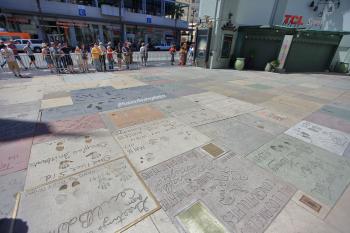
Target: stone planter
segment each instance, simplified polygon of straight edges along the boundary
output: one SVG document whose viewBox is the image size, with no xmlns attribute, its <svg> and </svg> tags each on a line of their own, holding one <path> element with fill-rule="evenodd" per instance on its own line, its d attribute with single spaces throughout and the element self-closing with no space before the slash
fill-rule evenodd
<svg viewBox="0 0 350 233">
<path fill-rule="evenodd" d="M 347 63 L 341 62 L 337 64 L 336 68 L 336 72 L 343 73 L 347 73 L 349 70 L 349 63 Z"/>
<path fill-rule="evenodd" d="M 245 62 L 245 58 L 237 58 L 235 62 L 235 66 L 234 66 L 236 70 L 240 70 L 240 71 L 244 69 Z"/>
</svg>

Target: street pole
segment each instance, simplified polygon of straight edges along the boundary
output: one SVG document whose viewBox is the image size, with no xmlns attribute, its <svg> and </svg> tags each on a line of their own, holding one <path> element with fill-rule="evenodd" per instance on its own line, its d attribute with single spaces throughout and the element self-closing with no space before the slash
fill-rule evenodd
<svg viewBox="0 0 350 233">
<path fill-rule="evenodd" d="M 124 27 L 122 19 L 122 1 L 124 0 L 119 0 L 119 16 L 120 32 L 121 34 L 120 38 L 121 42 L 124 42 L 125 38 L 124 37 Z"/>
<path fill-rule="evenodd" d="M 40 0 L 36 0 L 38 10 L 39 14 L 39 27 L 43 37 L 43 39 L 42 37 L 43 41 L 45 41 L 49 42 L 48 39 L 47 35 L 43 28 L 43 18 L 42 11 L 41 7 Z"/>
</svg>

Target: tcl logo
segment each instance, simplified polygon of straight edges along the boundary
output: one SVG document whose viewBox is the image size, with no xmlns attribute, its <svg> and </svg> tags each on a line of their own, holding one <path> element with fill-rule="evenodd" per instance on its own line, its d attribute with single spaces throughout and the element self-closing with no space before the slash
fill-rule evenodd
<svg viewBox="0 0 350 233">
<path fill-rule="evenodd" d="M 303 16 L 289 15 L 285 15 L 284 21 L 283 24 L 288 25 L 303 25 L 303 20 L 302 22 Z"/>
</svg>

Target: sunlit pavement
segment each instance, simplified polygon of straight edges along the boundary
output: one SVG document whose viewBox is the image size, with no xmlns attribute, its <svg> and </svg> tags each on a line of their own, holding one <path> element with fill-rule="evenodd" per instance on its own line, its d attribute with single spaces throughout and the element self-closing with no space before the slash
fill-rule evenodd
<svg viewBox="0 0 350 233">
<path fill-rule="evenodd" d="M 25 79 L 14 78 L 9 72 L 0 72 L 0 229 L 11 229 L 11 216 L 15 216 L 14 227 L 17 232 L 118 232 L 157 233 L 194 232 L 345 233 L 350 230 L 350 188 L 350 77 L 332 74 L 280 74 L 254 71 L 212 70 L 190 67 L 170 66 L 166 61 L 124 71 L 77 74 L 51 74 L 48 69 L 24 71 Z"/>
</svg>

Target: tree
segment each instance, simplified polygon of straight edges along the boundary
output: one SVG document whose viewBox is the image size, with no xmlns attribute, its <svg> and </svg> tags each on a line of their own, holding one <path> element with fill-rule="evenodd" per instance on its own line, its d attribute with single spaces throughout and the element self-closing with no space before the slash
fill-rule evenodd
<svg viewBox="0 0 350 233">
<path fill-rule="evenodd" d="M 183 9 L 184 7 L 180 4 L 175 4 L 174 7 L 174 11 L 173 15 L 175 19 L 175 28 L 176 40 L 178 40 L 178 33 L 177 26 L 178 18 L 179 20 L 182 16 L 183 18 L 184 13 L 184 9 Z"/>
</svg>

